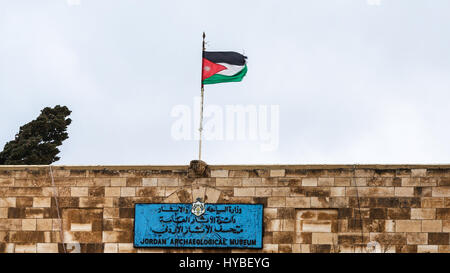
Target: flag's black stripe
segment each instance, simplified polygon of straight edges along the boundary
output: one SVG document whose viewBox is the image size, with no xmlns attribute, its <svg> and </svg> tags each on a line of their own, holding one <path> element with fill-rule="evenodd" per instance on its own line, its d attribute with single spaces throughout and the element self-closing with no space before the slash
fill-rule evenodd
<svg viewBox="0 0 450 273">
<path fill-rule="evenodd" d="M 203 53 L 203 57 L 214 63 L 226 63 L 234 65 L 244 65 L 246 62 L 245 58 L 246 59 L 247 57 L 239 53 L 235 52 L 212 52 L 204 51 Z"/>
</svg>

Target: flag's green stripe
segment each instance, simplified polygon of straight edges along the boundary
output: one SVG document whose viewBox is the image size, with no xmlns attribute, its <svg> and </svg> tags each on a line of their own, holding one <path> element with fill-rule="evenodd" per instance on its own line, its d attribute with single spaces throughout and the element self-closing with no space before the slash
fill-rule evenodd
<svg viewBox="0 0 450 273">
<path fill-rule="evenodd" d="M 206 84 L 213 84 L 227 82 L 240 82 L 247 72 L 247 66 L 245 65 L 243 69 L 234 75 L 230 76 L 228 76 L 216 74 L 208 78 L 203 80 L 203 83 Z"/>
</svg>

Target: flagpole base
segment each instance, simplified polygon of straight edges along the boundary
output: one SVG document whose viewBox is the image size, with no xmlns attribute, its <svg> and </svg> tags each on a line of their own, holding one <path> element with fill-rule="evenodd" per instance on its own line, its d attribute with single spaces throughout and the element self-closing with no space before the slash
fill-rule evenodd
<svg viewBox="0 0 450 273">
<path fill-rule="evenodd" d="M 190 165 L 188 171 L 188 176 L 193 178 L 204 177 L 209 177 L 210 175 L 209 167 L 208 167 L 207 163 L 201 160 L 192 160 L 190 163 Z"/>
</svg>

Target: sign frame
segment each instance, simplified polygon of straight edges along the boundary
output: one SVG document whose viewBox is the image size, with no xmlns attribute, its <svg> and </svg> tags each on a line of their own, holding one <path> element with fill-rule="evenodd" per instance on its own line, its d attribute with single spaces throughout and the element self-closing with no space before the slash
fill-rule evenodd
<svg viewBox="0 0 450 273">
<path fill-rule="evenodd" d="M 222 247 L 214 246 L 177 246 L 173 245 L 167 246 L 140 246 L 136 245 L 136 240 L 135 242 L 136 234 L 136 205 L 175 205 L 179 204 L 186 205 L 192 205 L 192 203 L 163 203 L 157 202 L 159 203 L 134 203 L 133 210 L 134 208 L 133 235 L 133 247 L 136 248 L 159 248 L 157 249 L 166 248 L 192 249 L 202 248 L 200 249 L 223 249 L 221 250 L 228 249 L 263 249 L 264 241 L 264 203 L 205 203 L 205 205 L 254 205 L 261 206 L 261 234 L 260 247 L 253 247 L 237 246 L 239 245 L 233 246 L 226 246 Z"/>
</svg>

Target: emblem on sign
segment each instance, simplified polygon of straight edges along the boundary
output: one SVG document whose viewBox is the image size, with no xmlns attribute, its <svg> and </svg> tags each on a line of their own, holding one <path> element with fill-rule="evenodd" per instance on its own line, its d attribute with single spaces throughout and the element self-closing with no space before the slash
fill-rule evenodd
<svg viewBox="0 0 450 273">
<path fill-rule="evenodd" d="M 197 198 L 197 201 L 192 204 L 192 207 L 191 212 L 196 216 L 200 216 L 205 213 L 205 204 L 201 202 L 200 198 Z"/>
</svg>

